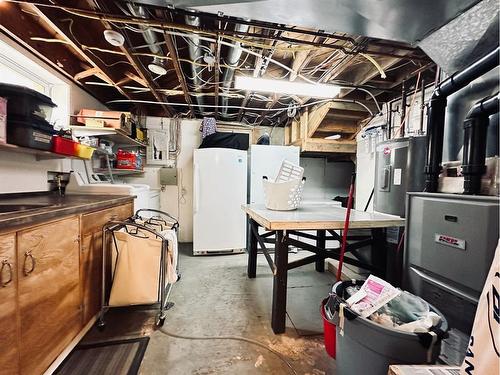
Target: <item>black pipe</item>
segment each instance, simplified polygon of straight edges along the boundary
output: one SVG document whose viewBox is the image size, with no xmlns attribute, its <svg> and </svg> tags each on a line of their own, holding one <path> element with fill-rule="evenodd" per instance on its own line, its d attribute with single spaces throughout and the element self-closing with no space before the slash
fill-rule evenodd
<svg viewBox="0 0 500 375">
<path fill-rule="evenodd" d="M 425 111 L 425 83 L 424 79 L 422 79 L 421 84 L 421 104 L 420 123 L 420 135 L 424 134 L 423 133 L 423 127 Z"/>
<path fill-rule="evenodd" d="M 405 120 L 406 118 L 407 100 L 405 84 L 405 81 L 402 82 L 402 105 L 401 103 L 402 109 L 401 114 L 400 133 L 399 131 L 400 137 L 404 137 L 405 135 L 405 128 L 406 124 Z"/>
<path fill-rule="evenodd" d="M 426 176 L 425 187 L 425 191 L 430 192 L 436 192 L 438 185 L 438 179 L 441 168 L 446 105 L 448 96 L 464 87 L 477 78 L 499 65 L 499 54 L 500 48 L 497 48 L 462 71 L 454 74 L 439 84 L 435 89 L 429 103 L 427 127 L 427 148 L 425 172 Z"/>
<path fill-rule="evenodd" d="M 485 161 L 486 155 L 487 131 L 490 115 L 498 113 L 499 109 L 499 100 L 498 93 L 493 96 L 485 98 L 473 106 L 467 115 L 464 124 L 464 145 L 463 152 L 462 173 L 464 176 L 464 194 L 479 194 L 481 189 L 481 177 L 486 171 Z"/>
</svg>

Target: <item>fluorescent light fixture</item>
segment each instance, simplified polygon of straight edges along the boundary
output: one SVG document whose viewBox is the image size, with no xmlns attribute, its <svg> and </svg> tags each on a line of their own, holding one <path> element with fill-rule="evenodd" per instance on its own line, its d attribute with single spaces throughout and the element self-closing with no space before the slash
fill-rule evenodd
<svg viewBox="0 0 500 375">
<path fill-rule="evenodd" d="M 256 78 L 252 77 L 236 76 L 235 79 L 235 88 L 250 91 L 275 93 L 292 95 L 307 96 L 317 98 L 335 98 L 340 92 L 340 87 L 334 85 L 324 84 L 313 84 L 289 81 L 268 79 Z"/>
<path fill-rule="evenodd" d="M 341 135 L 339 134 L 333 134 L 335 135 L 331 135 L 324 138 L 324 139 L 329 140 L 337 140 L 341 138 Z"/>
</svg>

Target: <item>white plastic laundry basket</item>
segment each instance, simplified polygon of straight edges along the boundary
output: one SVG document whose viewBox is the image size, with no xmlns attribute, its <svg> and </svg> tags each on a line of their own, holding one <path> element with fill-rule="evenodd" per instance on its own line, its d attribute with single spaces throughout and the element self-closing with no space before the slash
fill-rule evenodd
<svg viewBox="0 0 500 375">
<path fill-rule="evenodd" d="M 305 182 L 305 178 L 298 180 L 292 180 L 284 182 L 271 182 L 264 178 L 263 183 L 264 187 L 265 201 L 266 208 L 273 210 L 282 210 L 284 211 L 297 209 L 300 204 L 302 197 L 303 187 Z"/>
</svg>

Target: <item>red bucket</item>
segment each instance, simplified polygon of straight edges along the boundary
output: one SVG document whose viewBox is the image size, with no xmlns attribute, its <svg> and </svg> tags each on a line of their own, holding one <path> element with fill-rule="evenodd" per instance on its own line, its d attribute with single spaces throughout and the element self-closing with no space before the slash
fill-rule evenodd
<svg viewBox="0 0 500 375">
<path fill-rule="evenodd" d="M 321 310 L 321 314 L 323 319 L 324 335 L 324 342 L 326 351 L 332 358 L 336 359 L 336 325 L 329 321 L 325 314 L 324 307 L 329 298 L 325 298 L 322 302 L 320 310 Z"/>
</svg>

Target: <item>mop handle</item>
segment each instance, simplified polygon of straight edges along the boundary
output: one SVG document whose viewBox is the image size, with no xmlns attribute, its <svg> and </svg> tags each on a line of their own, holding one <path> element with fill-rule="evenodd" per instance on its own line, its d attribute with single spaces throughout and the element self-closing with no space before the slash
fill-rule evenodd
<svg viewBox="0 0 500 375">
<path fill-rule="evenodd" d="M 339 258 L 339 263 L 337 273 L 337 281 L 341 281 L 341 276 L 344 257 L 345 252 L 346 248 L 347 236 L 349 227 L 350 217 L 354 192 L 355 180 L 356 173 L 352 173 L 351 182 L 349 191 L 346 214 L 343 231 L 342 238 L 341 250 Z"/>
</svg>

